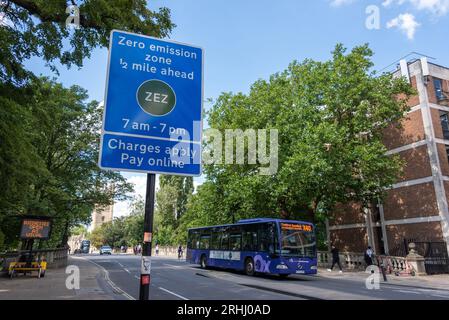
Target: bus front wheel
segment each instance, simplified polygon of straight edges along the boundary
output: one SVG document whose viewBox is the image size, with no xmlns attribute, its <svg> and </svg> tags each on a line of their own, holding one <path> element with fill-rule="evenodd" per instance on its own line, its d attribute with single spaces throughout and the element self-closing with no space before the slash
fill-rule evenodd
<svg viewBox="0 0 449 320">
<path fill-rule="evenodd" d="M 245 273 L 249 276 L 254 276 L 255 272 L 253 259 L 251 258 L 247 258 L 245 261 Z"/>
<path fill-rule="evenodd" d="M 206 256 L 204 255 L 202 255 L 200 259 L 200 265 L 202 269 L 206 269 L 207 267 L 206 260 Z"/>
</svg>

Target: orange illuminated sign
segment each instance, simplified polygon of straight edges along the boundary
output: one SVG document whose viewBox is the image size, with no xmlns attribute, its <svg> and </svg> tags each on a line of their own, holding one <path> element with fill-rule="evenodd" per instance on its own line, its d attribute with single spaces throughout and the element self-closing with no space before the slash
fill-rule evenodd
<svg viewBox="0 0 449 320">
<path fill-rule="evenodd" d="M 293 230 L 311 232 L 313 230 L 311 225 L 303 224 L 284 223 L 281 223 L 281 229 L 284 230 Z"/>
<path fill-rule="evenodd" d="M 49 219 L 31 218 L 26 218 L 22 220 L 22 223 L 20 237 L 23 239 L 48 239 L 50 236 L 51 226 L 51 222 Z"/>
</svg>

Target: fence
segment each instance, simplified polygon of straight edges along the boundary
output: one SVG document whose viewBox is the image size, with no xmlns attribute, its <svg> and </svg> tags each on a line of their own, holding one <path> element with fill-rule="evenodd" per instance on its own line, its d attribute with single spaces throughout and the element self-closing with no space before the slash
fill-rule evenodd
<svg viewBox="0 0 449 320">
<path fill-rule="evenodd" d="M 44 260 L 47 261 L 47 268 L 57 268 L 66 267 L 67 263 L 68 250 L 64 248 L 58 248 L 56 249 L 43 249 L 33 250 L 34 260 L 40 261 Z M 17 261 L 19 257 L 23 254 L 29 253 L 29 251 L 20 250 L 11 252 L 0 253 L 0 272 L 7 272 L 8 267 L 11 262 Z"/>
<path fill-rule="evenodd" d="M 434 274 L 449 273 L 449 256 L 447 251 L 447 247 L 445 242 L 438 241 L 411 239 L 403 239 L 402 243 L 393 248 L 391 253 L 393 253 L 398 256 L 406 256 L 409 252 L 409 247 L 410 243 L 414 243 L 416 252 L 420 255 L 424 257 L 424 262 L 426 273 L 430 274 Z"/>
<path fill-rule="evenodd" d="M 340 253 L 340 261 L 344 269 L 357 271 L 366 269 L 366 264 L 364 260 L 363 254 L 359 253 L 351 252 Z M 329 268 L 332 262 L 332 253 L 325 251 L 318 251 L 317 255 L 318 257 L 318 267 Z"/>
<path fill-rule="evenodd" d="M 393 273 L 398 275 L 403 274 L 410 274 L 411 272 L 409 264 L 407 262 L 405 257 L 385 256 L 381 255 L 375 257 L 378 265 L 383 265 L 386 269 L 387 273 Z M 340 253 L 340 261 L 342 265 L 343 269 L 353 271 L 362 271 L 366 270 L 367 266 L 366 262 L 364 260 L 364 253 L 349 252 Z M 324 251 L 318 251 L 317 255 L 318 257 L 318 266 L 324 268 L 330 268 L 332 261 L 332 254 L 328 252 Z"/>
</svg>

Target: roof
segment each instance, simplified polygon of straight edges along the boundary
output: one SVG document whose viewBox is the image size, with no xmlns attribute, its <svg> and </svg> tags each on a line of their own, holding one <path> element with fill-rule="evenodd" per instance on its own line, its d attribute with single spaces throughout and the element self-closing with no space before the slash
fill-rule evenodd
<svg viewBox="0 0 449 320">
<path fill-rule="evenodd" d="M 206 226 L 202 227 L 190 228 L 188 230 L 202 229 L 216 227 L 223 227 L 240 225 L 245 224 L 251 224 L 267 222 L 289 223 L 301 223 L 311 225 L 313 225 L 313 223 L 305 221 L 293 220 L 289 220 L 273 218 L 252 218 L 250 219 L 242 219 L 237 222 L 238 223 L 232 224 L 217 225 L 211 226 Z"/>
</svg>

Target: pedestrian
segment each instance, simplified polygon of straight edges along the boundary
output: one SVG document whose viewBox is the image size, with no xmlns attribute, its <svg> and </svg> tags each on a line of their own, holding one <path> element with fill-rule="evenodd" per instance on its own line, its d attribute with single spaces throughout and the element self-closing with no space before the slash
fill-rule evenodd
<svg viewBox="0 0 449 320">
<path fill-rule="evenodd" d="M 368 266 L 373 265 L 373 262 L 374 252 L 371 247 L 372 246 L 368 246 L 367 250 L 365 251 L 364 258 L 367 265 Z"/>
<path fill-rule="evenodd" d="M 159 246 L 157 243 L 155 247 L 156 256 L 158 256 L 159 252 Z"/>
<path fill-rule="evenodd" d="M 339 252 L 338 248 L 334 245 L 332 245 L 331 253 L 332 255 L 332 264 L 330 269 L 326 269 L 330 272 L 331 272 L 335 264 L 337 264 L 340 270 L 339 272 L 342 273 L 342 267 L 340 261 Z"/>
<path fill-rule="evenodd" d="M 142 248 L 140 244 L 140 242 L 137 246 L 137 253 L 140 254 L 141 254 L 141 250 Z"/>
<path fill-rule="evenodd" d="M 179 245 L 178 248 L 177 252 L 178 250 L 178 259 L 181 259 L 182 255 L 182 251 L 183 251 L 182 249 L 182 245 Z"/>
</svg>

